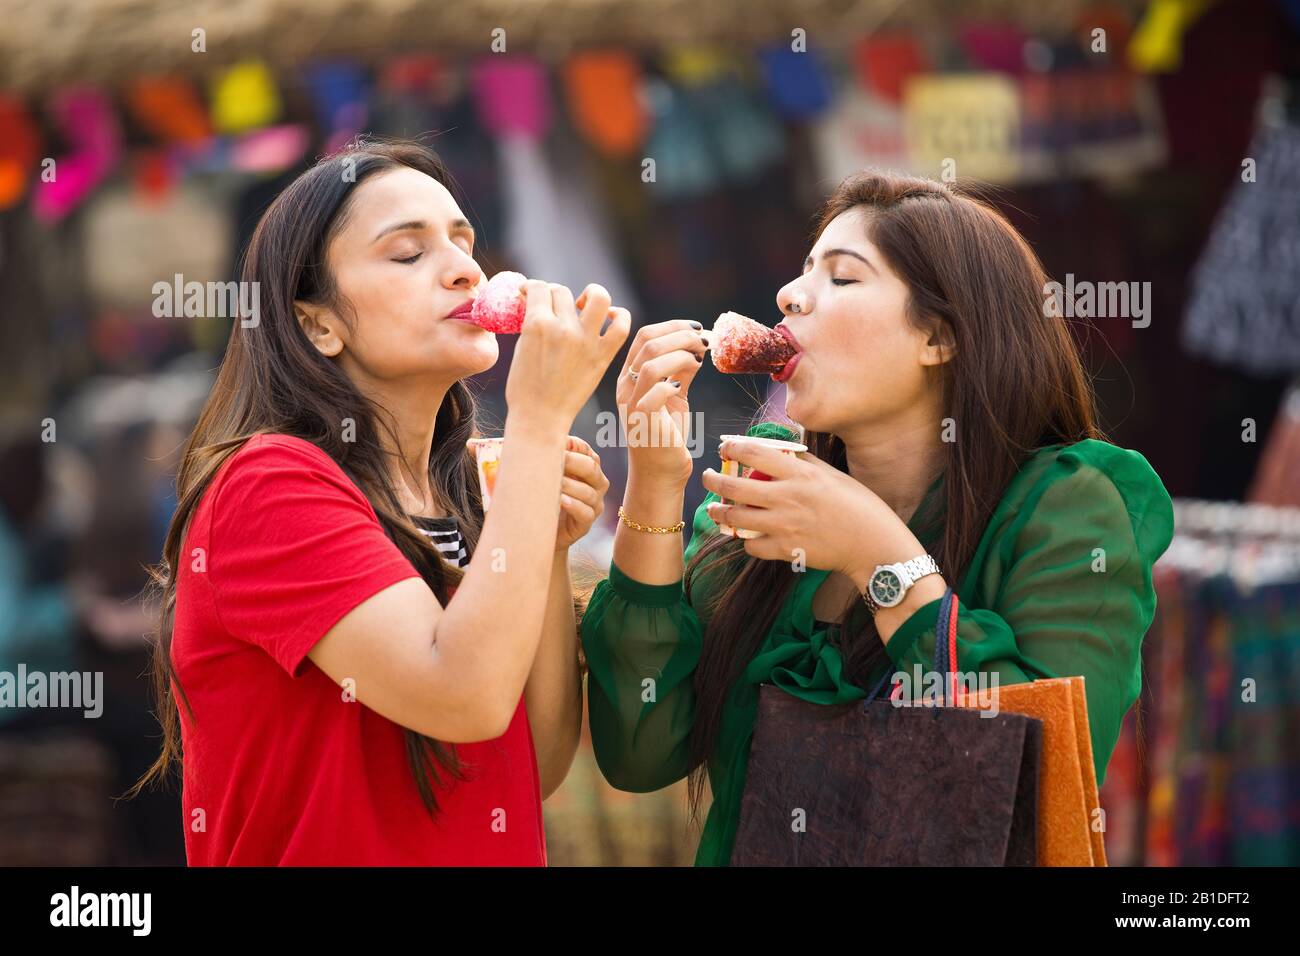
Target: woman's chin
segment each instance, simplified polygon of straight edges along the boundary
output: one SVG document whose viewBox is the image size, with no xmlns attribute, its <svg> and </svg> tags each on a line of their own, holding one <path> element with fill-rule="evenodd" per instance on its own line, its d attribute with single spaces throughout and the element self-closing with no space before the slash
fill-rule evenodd
<svg viewBox="0 0 1300 956">
<path fill-rule="evenodd" d="M 495 335 L 485 332 L 470 341 L 462 344 L 456 351 L 457 365 L 464 369 L 464 376 L 477 374 L 491 369 L 499 359 L 499 347 Z"/>
<path fill-rule="evenodd" d="M 436 356 L 429 356 L 428 360 L 420 363 L 417 374 L 430 376 L 434 380 L 443 381 L 454 379 L 458 380 L 474 376 L 487 371 L 495 366 L 500 355 L 494 338 L 488 334 L 486 343 L 468 346 L 462 343 L 451 349 L 445 349 Z"/>
<path fill-rule="evenodd" d="M 804 417 L 808 412 L 806 397 L 787 383 L 786 388 L 785 408 L 787 416 L 807 428 L 811 427 Z"/>
<path fill-rule="evenodd" d="M 800 395 L 787 393 L 785 408 L 786 417 L 802 426 L 808 432 L 834 432 L 835 428 L 825 415 L 820 413 L 807 398 L 806 394 L 801 400 Z"/>
</svg>

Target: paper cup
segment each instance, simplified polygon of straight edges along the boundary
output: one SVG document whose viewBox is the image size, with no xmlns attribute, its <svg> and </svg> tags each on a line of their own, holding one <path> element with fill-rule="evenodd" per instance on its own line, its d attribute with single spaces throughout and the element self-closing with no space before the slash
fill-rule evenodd
<svg viewBox="0 0 1300 956">
<path fill-rule="evenodd" d="M 499 467 L 503 438 L 480 438 L 470 439 L 468 443 L 474 450 L 476 459 L 483 509 L 486 514 L 494 490 Z"/>
<path fill-rule="evenodd" d="M 807 446 L 796 442 L 739 435 L 724 435 L 720 437 L 724 442 L 729 439 L 742 439 L 748 442 L 780 450 L 786 454 L 793 455 L 809 451 Z M 721 474 L 759 480 L 771 480 L 768 475 L 749 466 L 732 459 L 721 458 Z M 718 528 L 721 533 L 735 538 L 750 539 L 761 536 L 761 532 L 735 528 L 718 522 Z M 721 504 L 737 504 L 733 499 L 721 498 Z"/>
</svg>

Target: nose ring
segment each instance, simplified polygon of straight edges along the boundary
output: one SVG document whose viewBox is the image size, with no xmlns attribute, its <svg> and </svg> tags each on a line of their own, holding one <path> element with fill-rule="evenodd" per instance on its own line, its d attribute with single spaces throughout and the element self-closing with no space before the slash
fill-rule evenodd
<svg viewBox="0 0 1300 956">
<path fill-rule="evenodd" d="M 791 312 L 797 314 L 802 313 L 803 310 L 801 305 L 798 303 L 792 303 L 789 308 Z"/>
</svg>

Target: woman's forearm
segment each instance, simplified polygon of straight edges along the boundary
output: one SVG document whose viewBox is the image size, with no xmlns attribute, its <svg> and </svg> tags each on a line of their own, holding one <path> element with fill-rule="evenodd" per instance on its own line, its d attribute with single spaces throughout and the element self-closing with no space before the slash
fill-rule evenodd
<svg viewBox="0 0 1300 956">
<path fill-rule="evenodd" d="M 512 413 L 506 421 L 501 463 L 491 504 L 472 560 L 454 598 L 448 604 L 436 625 L 435 650 L 460 676 L 464 686 L 478 688 L 497 705 L 498 715 L 507 721 L 516 707 L 535 659 L 542 633 L 555 550 L 556 526 L 568 424 L 536 416 L 524 419 Z"/>
<path fill-rule="evenodd" d="M 581 732 L 582 710 L 582 686 L 578 663 L 578 647 L 576 617 L 566 548 L 555 552 L 541 641 L 524 691 L 525 704 L 536 750 L 543 798 L 547 797 L 559 787 L 565 778 L 575 756 Z"/>
<path fill-rule="evenodd" d="M 681 580 L 683 575 L 684 530 L 673 534 L 663 534 L 635 530 L 620 521 L 616 531 L 613 552 L 613 562 L 624 573 L 635 580 L 649 584 L 672 584 Z M 685 490 L 683 486 L 640 480 L 634 470 L 629 474 L 623 502 L 624 511 L 631 520 L 646 526 L 670 527 L 682 520 Z"/>
</svg>

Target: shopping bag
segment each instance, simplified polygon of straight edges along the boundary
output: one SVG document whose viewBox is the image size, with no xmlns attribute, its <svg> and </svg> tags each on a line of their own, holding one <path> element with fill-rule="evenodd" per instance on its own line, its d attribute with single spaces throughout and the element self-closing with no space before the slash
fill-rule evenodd
<svg viewBox="0 0 1300 956">
<path fill-rule="evenodd" d="M 1083 676 L 1074 676 L 999 687 L 982 695 L 958 694 L 954 701 L 963 707 L 987 709 L 995 705 L 999 712 L 1022 714 L 1042 721 L 1042 754 L 1038 786 L 1037 833 L 1038 866 L 1107 866 L 1104 841 L 1088 719 Z"/>
<path fill-rule="evenodd" d="M 739 820 L 731 857 L 732 865 L 938 865 L 1033 866 L 1037 859 L 1037 810 L 1042 724 L 1033 717 L 1006 711 L 990 717 L 968 708 L 879 699 L 887 677 L 861 703 L 833 706 L 812 704 L 762 684 Z M 936 631 L 935 671 L 950 675 L 955 636 L 957 598 L 949 588 L 941 604 Z M 944 699 L 948 701 L 951 681 L 946 679 Z"/>
</svg>

